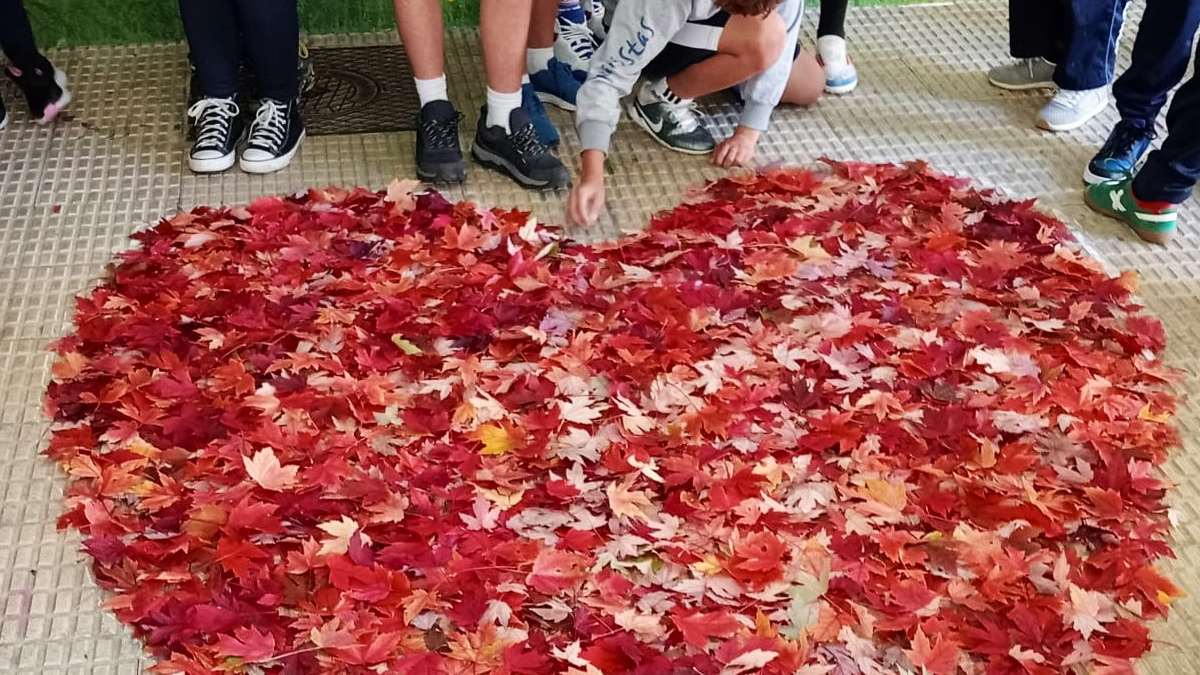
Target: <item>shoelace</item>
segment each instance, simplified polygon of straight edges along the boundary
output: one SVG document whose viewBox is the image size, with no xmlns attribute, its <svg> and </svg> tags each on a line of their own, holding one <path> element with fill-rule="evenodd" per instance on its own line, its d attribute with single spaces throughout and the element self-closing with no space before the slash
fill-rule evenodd
<svg viewBox="0 0 1200 675">
<path fill-rule="evenodd" d="M 547 153 L 547 147 L 537 139 L 535 129 L 532 124 L 528 124 L 512 133 L 512 142 L 519 155 L 526 161 L 537 158 Z"/>
<path fill-rule="evenodd" d="M 195 148 L 200 149 L 207 149 L 211 148 L 224 150 L 231 126 L 228 122 L 239 114 L 240 110 L 236 102 L 231 99 L 206 98 L 198 101 L 189 108 L 188 115 L 195 120 L 196 134 Z"/>
<path fill-rule="evenodd" d="M 287 104 L 270 99 L 263 99 L 258 109 L 248 142 L 249 146 L 265 149 L 272 152 L 278 151 L 282 146 L 286 137 L 287 127 Z"/>
<path fill-rule="evenodd" d="M 1101 149 L 1100 154 L 1104 156 L 1116 156 L 1125 157 L 1132 153 L 1134 146 L 1140 141 L 1148 137 L 1153 139 L 1154 133 L 1121 122 L 1114 130 L 1112 134 Z"/>
<path fill-rule="evenodd" d="M 442 149 L 455 147 L 458 141 L 458 124 L 462 117 L 461 113 L 447 119 L 427 119 L 422 124 L 422 132 L 430 149 Z"/>
<path fill-rule="evenodd" d="M 565 40 L 572 52 L 578 55 L 585 60 L 590 60 L 594 54 L 596 46 L 595 39 L 586 24 L 560 21 L 558 25 L 560 36 Z"/>
<path fill-rule="evenodd" d="M 1029 79 L 1032 80 L 1036 75 L 1035 71 L 1036 67 L 1043 59 L 1035 57 L 1032 58 L 1026 58 L 1021 60 L 1027 71 Z"/>
<path fill-rule="evenodd" d="M 694 101 L 682 101 L 678 103 L 665 102 L 668 106 L 667 117 L 677 126 L 678 130 L 684 133 L 689 133 L 700 127 L 700 111 L 697 105 Z"/>
</svg>

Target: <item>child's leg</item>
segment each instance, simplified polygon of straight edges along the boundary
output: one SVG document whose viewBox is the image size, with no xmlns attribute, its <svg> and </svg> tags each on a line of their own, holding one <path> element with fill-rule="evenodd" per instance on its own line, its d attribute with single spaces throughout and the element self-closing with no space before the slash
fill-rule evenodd
<svg viewBox="0 0 1200 675">
<path fill-rule="evenodd" d="M 22 70 L 43 67 L 46 61 L 39 51 L 22 0 L 0 0 L 0 47 L 13 65 Z"/>
<path fill-rule="evenodd" d="M 203 96 L 207 98 L 228 98 L 236 96 L 238 89 L 238 74 L 240 53 L 237 38 L 239 28 L 233 0 L 180 0 L 180 12 L 192 62 L 194 66 Z"/>
<path fill-rule="evenodd" d="M 801 106 L 808 106 L 814 104 L 820 99 L 825 87 L 825 74 L 823 69 L 812 52 L 805 50 L 800 50 L 794 62 L 790 77 L 781 102 Z"/>
<path fill-rule="evenodd" d="M 238 0 L 237 5 L 239 20 L 258 87 L 258 96 L 284 102 L 293 100 L 298 96 L 299 78 L 298 66 L 299 30 L 298 8 L 296 0 Z"/>
<path fill-rule="evenodd" d="M 484 0 L 481 5 L 480 27 L 482 48 L 488 88 L 488 126 L 499 126 L 509 131 L 509 117 L 513 111 L 520 107 L 522 78 L 526 70 L 526 44 L 531 20 L 532 0 Z"/>
<path fill-rule="evenodd" d="M 784 46 L 787 31 L 778 13 L 773 12 L 765 16 L 732 16 L 721 32 L 716 54 L 667 78 L 667 84 L 671 91 L 682 99 L 692 99 L 726 89 L 753 77 L 774 63 Z"/>
<path fill-rule="evenodd" d="M 441 7 L 439 0 L 393 0 L 399 33 L 416 80 L 430 80 L 445 77 L 444 57 L 444 25 Z"/>
<path fill-rule="evenodd" d="M 818 38 L 830 35 L 845 38 L 845 18 L 849 0 L 823 0 L 820 4 L 820 14 L 817 34 Z"/>
</svg>

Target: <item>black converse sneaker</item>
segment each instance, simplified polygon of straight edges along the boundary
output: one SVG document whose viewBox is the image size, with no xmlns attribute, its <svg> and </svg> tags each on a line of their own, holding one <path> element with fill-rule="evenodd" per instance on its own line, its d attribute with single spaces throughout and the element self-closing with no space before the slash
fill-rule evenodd
<svg viewBox="0 0 1200 675">
<path fill-rule="evenodd" d="M 439 183 L 460 183 L 465 180 L 466 168 L 460 145 L 458 124 L 462 117 L 449 101 L 435 100 L 424 105 L 419 112 L 416 148 L 417 175 L 424 181 Z"/>
<path fill-rule="evenodd" d="M 552 154 L 547 147 L 538 140 L 535 129 L 529 116 L 522 108 L 516 108 L 510 113 L 509 124 L 511 133 L 499 126 L 486 126 L 487 110 L 486 105 L 482 110 L 472 151 L 475 158 L 484 165 L 504 173 L 524 187 L 546 189 L 559 189 L 567 187 L 570 182 L 570 174 L 560 160 Z"/>
<path fill-rule="evenodd" d="M 249 131 L 247 142 L 240 159 L 240 168 L 247 173 L 262 174 L 278 171 L 289 165 L 305 136 L 305 130 L 300 113 L 299 100 L 281 101 L 265 98 L 261 102 Z"/>
<path fill-rule="evenodd" d="M 10 65 L 6 68 L 6 73 L 10 79 L 14 81 L 23 92 L 35 122 L 43 125 L 52 122 L 71 101 L 71 94 L 66 85 L 67 81 L 66 74 L 57 69 L 47 60 L 42 57 L 42 64 L 28 70 L 22 70 Z"/>
<path fill-rule="evenodd" d="M 245 130 L 245 125 L 240 115 L 240 110 L 234 98 L 202 98 L 189 108 L 188 115 L 194 120 L 195 140 L 188 156 L 189 168 L 195 173 L 212 173 L 224 171 L 233 166 L 236 156 L 237 146 Z"/>
</svg>

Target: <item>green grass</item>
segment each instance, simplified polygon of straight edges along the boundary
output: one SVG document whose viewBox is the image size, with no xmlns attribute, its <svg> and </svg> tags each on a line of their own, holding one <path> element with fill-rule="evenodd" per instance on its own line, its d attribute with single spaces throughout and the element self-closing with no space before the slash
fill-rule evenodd
<svg viewBox="0 0 1200 675">
<path fill-rule="evenodd" d="M 25 0 L 41 46 L 45 47 L 102 44 L 123 44 L 172 41 L 183 39 L 176 0 Z M 302 30 L 311 33 L 362 32 L 395 28 L 391 0 L 300 0 Z M 449 25 L 471 25 L 478 20 L 478 0 L 443 0 Z M 906 4 L 914 0 L 853 0 L 857 5 Z"/>
</svg>

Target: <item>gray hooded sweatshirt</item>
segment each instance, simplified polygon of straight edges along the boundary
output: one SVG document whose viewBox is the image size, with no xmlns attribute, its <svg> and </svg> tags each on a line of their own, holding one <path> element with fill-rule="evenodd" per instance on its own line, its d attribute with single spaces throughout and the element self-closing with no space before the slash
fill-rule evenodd
<svg viewBox="0 0 1200 675">
<path fill-rule="evenodd" d="M 604 42 L 594 55 L 587 80 L 577 95 L 577 126 L 582 148 L 607 151 L 621 114 L 620 100 L 630 92 L 644 69 L 688 22 L 709 19 L 719 11 L 712 0 L 620 0 Z M 795 55 L 794 51 L 803 18 L 804 0 L 783 0 L 776 10 L 787 27 L 786 45 L 777 61 L 762 73 L 742 84 L 741 93 L 745 103 L 739 125 L 760 131 L 767 130 L 773 109 L 779 104 L 789 79 Z"/>
</svg>

